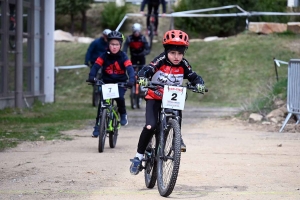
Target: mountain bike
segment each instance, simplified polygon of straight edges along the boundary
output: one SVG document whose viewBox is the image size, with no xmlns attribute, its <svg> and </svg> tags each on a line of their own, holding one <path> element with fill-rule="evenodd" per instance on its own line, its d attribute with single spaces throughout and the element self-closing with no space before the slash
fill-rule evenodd
<svg viewBox="0 0 300 200">
<path fill-rule="evenodd" d="M 146 91 L 146 89 L 145 88 L 140 86 L 137 81 L 136 81 L 132 88 L 131 89 L 130 97 L 131 107 L 133 109 L 137 108 L 140 109 L 141 107 L 142 98 L 144 98 Z M 137 80 L 137 72 L 145 65 L 133 65 L 133 67 L 135 71 L 135 76 Z"/>
<path fill-rule="evenodd" d="M 145 87 L 156 90 L 156 89 L 164 87 L 164 91 L 161 109 L 159 115 L 159 122 L 156 131 L 148 145 L 144 154 L 140 171 L 144 170 L 145 184 L 147 188 L 153 188 L 157 182 L 159 194 L 165 198 L 171 194 L 175 186 L 178 177 L 181 155 L 181 140 L 180 113 L 184 108 L 184 104 L 186 99 L 186 89 L 196 92 L 195 87 L 188 83 L 187 86 L 172 86 L 152 85 Z M 209 91 L 206 88 L 205 92 Z"/>
<path fill-rule="evenodd" d="M 127 83 L 126 82 L 122 82 L 111 84 L 106 84 L 101 81 L 103 80 L 96 80 L 96 81 L 94 85 L 98 87 L 100 99 L 98 103 L 98 106 L 100 106 L 99 119 L 99 135 L 98 150 L 101 154 L 104 150 L 105 143 L 106 137 L 109 137 L 109 144 L 110 148 L 115 148 L 117 141 L 118 135 L 118 131 L 120 128 L 120 118 L 117 107 L 115 104 L 115 102 L 114 98 L 118 98 L 119 96 L 118 87 L 127 87 Z"/>
</svg>

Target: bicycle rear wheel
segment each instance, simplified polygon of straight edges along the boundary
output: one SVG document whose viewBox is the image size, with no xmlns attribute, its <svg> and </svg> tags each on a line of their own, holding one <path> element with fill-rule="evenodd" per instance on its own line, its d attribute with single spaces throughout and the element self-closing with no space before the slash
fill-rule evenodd
<svg viewBox="0 0 300 200">
<path fill-rule="evenodd" d="M 145 163 L 144 178 L 145 176 L 145 184 L 147 188 L 152 188 L 155 186 L 157 178 L 157 168 L 156 151 L 157 143 L 155 135 L 154 134 L 148 145 L 144 155 Z"/>
<path fill-rule="evenodd" d="M 158 188 L 160 195 L 165 197 L 169 196 L 172 192 L 174 188 L 176 183 L 179 170 L 181 154 L 180 141 L 181 143 L 181 136 L 180 127 L 178 121 L 174 119 L 170 119 L 168 122 L 168 129 L 163 132 L 164 136 L 164 144 L 159 146 L 164 147 L 159 149 L 158 168 Z"/>
<path fill-rule="evenodd" d="M 102 112 L 102 116 L 100 121 L 100 125 L 99 132 L 100 130 L 99 138 L 98 149 L 99 153 L 103 152 L 104 150 L 105 142 L 106 138 L 107 126 L 108 119 L 107 118 L 107 109 L 103 109 Z"/>
<path fill-rule="evenodd" d="M 119 119 L 120 119 L 119 114 L 117 119 L 116 117 L 112 112 L 112 123 L 113 131 L 110 131 L 109 134 L 109 142 L 110 148 L 115 148 L 117 141 L 118 136 L 119 122 L 120 124 Z M 116 108 L 114 109 L 116 113 L 118 113 Z"/>
</svg>

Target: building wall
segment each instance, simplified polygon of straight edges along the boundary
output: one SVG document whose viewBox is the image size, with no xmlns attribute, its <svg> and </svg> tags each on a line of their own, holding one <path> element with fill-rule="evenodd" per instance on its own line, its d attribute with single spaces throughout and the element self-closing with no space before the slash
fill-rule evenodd
<svg viewBox="0 0 300 200">
<path fill-rule="evenodd" d="M 54 27 L 55 5 L 55 1 L 33 0 L 0 0 L 0 16 L 1 14 L 0 28 L 0 109 L 7 107 L 25 107 L 29 106 L 36 100 L 44 102 L 54 102 L 54 96 Z M 9 13 L 9 15 L 3 15 L 3 13 Z"/>
<path fill-rule="evenodd" d="M 299 0 L 288 0 L 287 2 L 287 6 L 290 7 L 298 7 L 299 5 Z"/>
</svg>

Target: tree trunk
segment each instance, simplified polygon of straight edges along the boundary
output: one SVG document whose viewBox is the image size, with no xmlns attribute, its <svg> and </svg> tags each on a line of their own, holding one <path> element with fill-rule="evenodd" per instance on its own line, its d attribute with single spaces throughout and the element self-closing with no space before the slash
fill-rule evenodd
<svg viewBox="0 0 300 200">
<path fill-rule="evenodd" d="M 74 32 L 74 14 L 70 14 L 71 20 L 71 30 L 70 31 L 73 36 Z"/>
<path fill-rule="evenodd" d="M 81 25 L 81 29 L 84 34 L 84 36 L 87 32 L 87 22 L 86 11 L 84 10 L 81 11 L 82 18 Z"/>
</svg>

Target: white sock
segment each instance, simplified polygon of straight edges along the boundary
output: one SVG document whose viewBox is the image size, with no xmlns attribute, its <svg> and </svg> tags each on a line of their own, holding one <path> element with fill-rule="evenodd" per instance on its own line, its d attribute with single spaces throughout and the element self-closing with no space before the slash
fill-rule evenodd
<svg viewBox="0 0 300 200">
<path fill-rule="evenodd" d="M 143 159 L 143 154 L 138 153 L 137 152 L 135 157 L 138 157 L 140 161 L 141 160 Z"/>
</svg>

